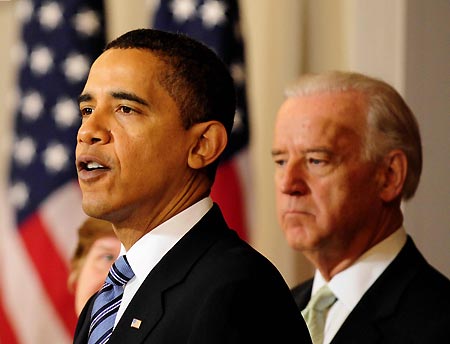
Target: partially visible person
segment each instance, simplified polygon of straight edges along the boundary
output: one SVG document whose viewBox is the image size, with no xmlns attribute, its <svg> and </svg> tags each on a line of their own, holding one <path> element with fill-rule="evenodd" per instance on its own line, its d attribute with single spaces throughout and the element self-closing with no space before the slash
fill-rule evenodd
<svg viewBox="0 0 450 344">
<path fill-rule="evenodd" d="M 226 223 L 219 206 L 212 201 L 210 194 L 218 164 L 227 145 L 235 114 L 235 93 L 233 81 L 227 68 L 214 52 L 202 44 L 184 35 L 149 29 L 140 29 L 127 32 L 110 43 L 92 65 L 84 88 L 79 98 L 82 121 L 77 138 L 76 163 L 82 195 L 82 207 L 87 215 L 109 221 L 122 244 L 121 252 L 100 292 L 88 301 L 80 314 L 73 343 L 134 343 L 207 344 L 280 342 L 311 343 L 307 327 L 283 277 L 271 262 L 240 238 Z"/>
<path fill-rule="evenodd" d="M 287 97 L 278 112 L 275 125 L 272 154 L 275 165 L 276 202 L 278 219 L 289 245 L 302 253 L 316 268 L 314 278 L 293 288 L 293 294 L 308 323 L 314 343 L 396 343 L 442 343 L 450 340 L 450 281 L 426 261 L 403 226 L 401 202 L 412 198 L 418 186 L 422 168 L 422 147 L 417 121 L 407 104 L 393 87 L 380 80 L 357 73 L 336 71 L 300 77 L 286 92 Z M 308 303 L 319 298 L 319 293 L 325 295 L 312 310 Z M 323 330 L 320 323 L 319 318 L 325 319 Z M 320 315 L 310 321 L 314 312 Z"/>
<path fill-rule="evenodd" d="M 75 310 L 77 315 L 79 315 L 87 300 L 100 289 L 103 284 L 111 266 L 118 256 L 120 251 L 120 241 L 116 237 L 111 223 L 103 220 L 88 217 L 78 229 L 78 240 L 77 245 L 71 260 L 69 277 L 68 281 L 69 289 L 75 294 Z"/>
</svg>

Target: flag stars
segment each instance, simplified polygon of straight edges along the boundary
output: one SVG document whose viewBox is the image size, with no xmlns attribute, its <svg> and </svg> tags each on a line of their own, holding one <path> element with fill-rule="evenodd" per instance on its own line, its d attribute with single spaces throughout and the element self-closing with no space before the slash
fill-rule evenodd
<svg viewBox="0 0 450 344">
<path fill-rule="evenodd" d="M 32 92 L 26 95 L 25 95 L 22 101 L 22 112 L 25 118 L 29 120 L 36 120 L 40 115 L 43 109 L 44 103 L 44 101 L 41 95 L 37 92 Z"/>
<path fill-rule="evenodd" d="M 66 77 L 70 82 L 75 83 L 84 80 L 87 76 L 89 69 L 89 60 L 85 56 L 75 53 L 71 53 L 66 59 L 63 63 L 62 67 L 64 71 Z"/>
<path fill-rule="evenodd" d="M 53 173 L 57 173 L 63 170 L 66 165 L 67 165 L 69 156 L 69 152 L 67 148 L 63 145 L 59 143 L 52 143 L 47 147 L 43 153 L 43 162 L 48 172 Z"/>
<path fill-rule="evenodd" d="M 33 12 L 33 3 L 29 0 L 20 0 L 22 1 L 18 1 L 15 10 L 16 16 L 20 21 L 24 23 L 29 22 L 32 16 Z"/>
<path fill-rule="evenodd" d="M 9 200 L 13 206 L 17 209 L 21 209 L 24 208 L 28 201 L 30 192 L 28 186 L 23 182 L 17 182 L 10 188 L 9 193 Z"/>
<path fill-rule="evenodd" d="M 234 133 L 238 131 L 242 130 L 244 124 L 243 122 L 241 110 L 238 108 L 235 113 L 233 125 L 232 130 L 233 134 Z"/>
<path fill-rule="evenodd" d="M 35 74 L 42 75 L 46 74 L 50 70 L 53 65 L 53 58 L 52 54 L 48 48 L 42 46 L 36 48 L 31 52 L 30 57 L 30 68 Z"/>
<path fill-rule="evenodd" d="M 88 36 L 93 36 L 100 28 L 100 20 L 98 14 L 94 11 L 89 9 L 85 9 L 75 15 L 74 20 L 74 25 L 76 30 L 83 35 Z"/>
<path fill-rule="evenodd" d="M 17 163 L 22 166 L 28 166 L 36 155 L 36 145 L 34 141 L 31 137 L 23 137 L 15 143 L 14 152 L 14 157 Z"/>
<path fill-rule="evenodd" d="M 194 16 L 196 12 L 196 1 L 194 0 L 174 0 L 170 5 L 174 19 L 179 23 L 182 23 L 188 20 Z"/>
<path fill-rule="evenodd" d="M 77 105 L 73 100 L 67 98 L 58 100 L 54 108 L 54 116 L 56 124 L 61 128 L 67 128 L 73 126 L 77 121 L 79 117 L 79 109 Z"/>
<path fill-rule="evenodd" d="M 208 0 L 201 6 L 199 10 L 204 26 L 208 28 L 212 28 L 220 25 L 226 21 L 226 7 L 224 3 L 220 1 L 216 0 Z"/>
<path fill-rule="evenodd" d="M 62 10 L 60 6 L 57 2 L 48 2 L 47 4 L 43 5 L 39 11 L 38 15 L 40 24 L 45 28 L 51 30 L 56 28 L 60 23 L 63 17 Z"/>
<path fill-rule="evenodd" d="M 245 82 L 245 72 L 242 63 L 232 63 L 229 68 L 233 79 L 236 85 L 242 86 Z"/>
</svg>

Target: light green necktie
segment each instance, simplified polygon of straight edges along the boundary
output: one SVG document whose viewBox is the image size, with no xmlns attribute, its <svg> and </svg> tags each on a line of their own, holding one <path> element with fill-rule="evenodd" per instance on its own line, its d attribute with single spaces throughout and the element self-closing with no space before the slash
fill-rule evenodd
<svg viewBox="0 0 450 344">
<path fill-rule="evenodd" d="M 324 335 L 324 328 L 327 314 L 329 309 L 336 300 L 335 296 L 328 287 L 326 284 L 313 295 L 309 302 L 307 306 L 302 312 L 304 318 L 310 332 L 312 340 L 314 344 L 322 344 Z"/>
</svg>

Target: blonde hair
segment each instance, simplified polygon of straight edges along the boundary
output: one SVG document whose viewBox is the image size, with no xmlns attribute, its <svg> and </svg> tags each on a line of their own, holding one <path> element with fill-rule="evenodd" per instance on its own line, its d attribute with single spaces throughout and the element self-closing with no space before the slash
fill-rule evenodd
<svg viewBox="0 0 450 344">
<path fill-rule="evenodd" d="M 331 71 L 319 74 L 304 74 L 285 90 L 285 96 L 289 98 L 326 92 L 335 92 L 356 91 L 365 96 L 367 101 L 367 128 L 363 150 L 365 159 L 373 161 L 379 161 L 389 152 L 395 149 L 401 149 L 407 157 L 408 167 L 405 181 L 402 192 L 402 199 L 407 200 L 414 196 L 418 186 L 422 169 L 422 147 L 418 123 L 413 113 L 401 96 L 395 89 L 384 81 L 354 72 Z"/>
<path fill-rule="evenodd" d="M 74 291 L 82 266 L 89 251 L 96 240 L 103 237 L 115 236 L 115 234 L 111 223 L 106 221 L 89 217 L 83 223 L 78 230 L 78 243 L 70 262 L 70 271 L 68 279 L 68 287 L 70 291 Z"/>
</svg>

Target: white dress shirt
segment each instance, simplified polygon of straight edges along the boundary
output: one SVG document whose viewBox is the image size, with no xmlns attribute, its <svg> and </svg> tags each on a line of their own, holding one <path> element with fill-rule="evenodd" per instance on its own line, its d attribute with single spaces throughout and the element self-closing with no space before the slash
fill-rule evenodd
<svg viewBox="0 0 450 344">
<path fill-rule="evenodd" d="M 150 272 L 162 258 L 210 209 L 213 205 L 211 197 L 206 197 L 153 229 L 141 238 L 126 252 L 122 244 L 119 256 L 126 254 L 127 259 L 135 275 L 125 286 L 123 297 L 115 320 L 115 327 L 135 294 Z"/>
<path fill-rule="evenodd" d="M 355 263 L 348 268 L 334 276 L 328 283 L 329 288 L 337 298 L 337 300 L 330 309 L 325 323 L 323 344 L 329 344 L 348 316 L 366 292 L 394 259 L 398 254 L 406 242 L 407 238 L 405 229 L 401 227 L 387 238 L 373 247 L 362 255 Z M 312 290 L 312 295 L 323 286 L 326 282 L 318 270 L 316 270 Z"/>
</svg>

